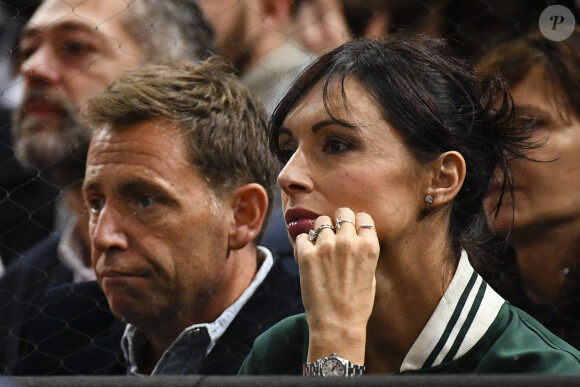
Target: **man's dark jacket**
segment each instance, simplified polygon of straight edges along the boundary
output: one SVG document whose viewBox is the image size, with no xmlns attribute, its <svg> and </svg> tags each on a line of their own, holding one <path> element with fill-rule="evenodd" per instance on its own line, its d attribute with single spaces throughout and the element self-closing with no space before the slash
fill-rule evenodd
<svg viewBox="0 0 580 387">
<path fill-rule="evenodd" d="M 24 325 L 22 334 L 25 338 L 22 353 L 23 357 L 9 372 L 14 375 L 110 375 L 127 373 L 120 345 L 125 325 L 115 318 L 110 312 L 106 298 L 95 280 L 87 283 L 57 287 L 43 294 L 38 302 L 41 312 Z M 257 336 L 285 317 L 303 312 L 299 280 L 294 259 L 289 257 L 276 259 L 267 277 L 244 306 L 218 341 L 201 367 L 199 374 L 230 375 L 237 374 L 239 368 L 250 351 Z"/>
<path fill-rule="evenodd" d="M 11 264 L 0 278 L 0 375 L 12 367 L 14 362 L 19 358 L 19 348 L 22 343 L 22 328 L 24 323 L 39 311 L 38 306 L 34 300 L 38 294 L 42 294 L 52 287 L 61 286 L 73 281 L 72 272 L 62 264 L 58 257 L 57 251 L 60 235 L 56 234 L 47 238 Z"/>
</svg>

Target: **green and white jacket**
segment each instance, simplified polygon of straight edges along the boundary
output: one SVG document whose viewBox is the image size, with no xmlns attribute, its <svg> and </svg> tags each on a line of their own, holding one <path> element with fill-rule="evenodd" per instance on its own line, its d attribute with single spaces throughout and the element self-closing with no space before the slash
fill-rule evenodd
<svg viewBox="0 0 580 387">
<path fill-rule="evenodd" d="M 456 272 L 451 283 L 428 322 L 407 354 L 399 370 L 403 373 L 580 373 L 580 352 L 553 334 L 526 313 L 508 303 L 491 288 L 472 267 L 465 252 L 463 252 Z M 300 314 L 281 321 L 256 339 L 253 349 L 240 369 L 240 374 L 301 374 L 303 365 L 306 361 L 308 349 L 308 327 L 305 314 Z"/>
</svg>

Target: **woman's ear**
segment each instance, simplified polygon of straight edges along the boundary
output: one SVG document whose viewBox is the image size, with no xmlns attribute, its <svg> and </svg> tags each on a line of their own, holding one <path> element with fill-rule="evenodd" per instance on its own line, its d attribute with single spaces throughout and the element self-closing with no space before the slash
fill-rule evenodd
<svg viewBox="0 0 580 387">
<path fill-rule="evenodd" d="M 259 184 L 255 183 L 251 183 L 238 188 L 233 195 L 232 202 L 234 215 L 230 227 L 228 238 L 228 244 L 230 249 L 235 250 L 240 249 L 251 243 L 257 237 L 261 231 L 268 207 L 268 198 L 266 190 Z"/>
<path fill-rule="evenodd" d="M 432 208 L 442 205 L 451 201 L 457 195 L 463 184 L 466 172 L 466 166 L 464 158 L 459 152 L 453 151 L 449 151 L 442 154 L 435 160 L 430 163 L 433 172 L 432 177 L 431 184 L 426 193 L 426 196 L 430 195 L 433 202 L 426 204 Z"/>
</svg>

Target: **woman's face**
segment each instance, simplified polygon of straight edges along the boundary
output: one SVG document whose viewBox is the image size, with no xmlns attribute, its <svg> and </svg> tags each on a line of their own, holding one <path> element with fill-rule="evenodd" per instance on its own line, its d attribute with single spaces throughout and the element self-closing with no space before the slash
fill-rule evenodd
<svg viewBox="0 0 580 387">
<path fill-rule="evenodd" d="M 322 214 L 332 217 L 339 207 L 347 207 L 356 212 L 367 212 L 374 220 L 381 245 L 396 248 L 397 243 L 407 243 L 412 236 L 424 205 L 427 170 L 412 156 L 399 135 L 383 117 L 377 104 L 357 81 L 348 78 L 345 87 L 349 110 L 348 114 L 344 109 L 340 87 L 336 81 L 329 90 L 330 105 L 334 116 L 355 125 L 349 128 L 332 120 L 324 108 L 321 84 L 314 87 L 307 95 L 288 115 L 279 133 L 279 146 L 285 160 L 285 165 L 278 178 L 278 182 L 282 189 L 282 198 L 289 235 L 294 244 L 297 235 L 313 229 L 315 219 Z"/>
<path fill-rule="evenodd" d="M 544 141 L 543 145 L 529 153 L 530 158 L 546 162 L 519 160 L 510 163 L 513 169 L 515 206 L 513 200 L 506 195 L 498 216 L 489 216 L 492 227 L 500 235 L 508 232 L 513 221 L 512 235 L 516 236 L 520 233 L 526 233 L 530 230 L 537 230 L 580 217 L 580 122 L 578 117 L 570 116 L 568 123 L 560 116 L 560 106 L 556 106 L 552 97 L 554 90 L 548 86 L 542 67 L 537 66 L 514 88 L 512 94 L 518 115 L 536 116 L 537 120 L 534 127 L 533 140 Z M 486 210 L 490 213 L 498 198 L 498 190 L 491 189 L 485 201 Z"/>
</svg>

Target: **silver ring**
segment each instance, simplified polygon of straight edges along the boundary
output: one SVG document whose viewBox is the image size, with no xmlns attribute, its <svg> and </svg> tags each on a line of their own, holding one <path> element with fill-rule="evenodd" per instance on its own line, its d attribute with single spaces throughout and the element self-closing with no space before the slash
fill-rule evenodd
<svg viewBox="0 0 580 387">
<path fill-rule="evenodd" d="M 308 236 L 309 234 L 309 241 L 313 242 L 317 240 L 318 235 L 322 229 L 328 228 L 334 231 L 334 226 L 333 226 L 329 224 L 324 224 L 314 229 L 316 230 L 310 230 Z"/>
<path fill-rule="evenodd" d="M 371 229 L 375 229 L 375 226 L 371 224 L 360 224 L 359 226 L 358 224 L 357 230 L 358 232 L 358 229 L 363 228 Z"/>
<path fill-rule="evenodd" d="M 335 222 L 336 224 L 336 228 L 339 229 L 341 228 L 341 223 L 345 223 L 344 222 L 352 224 L 355 227 L 354 222 L 348 219 L 339 219 L 337 218 Z"/>
</svg>

